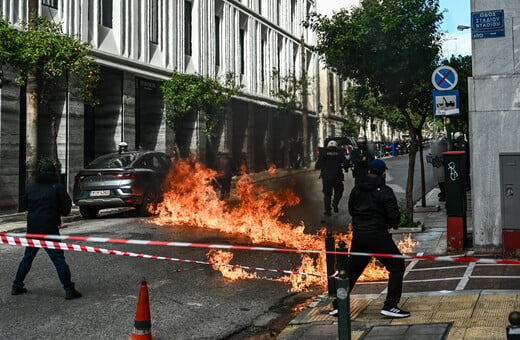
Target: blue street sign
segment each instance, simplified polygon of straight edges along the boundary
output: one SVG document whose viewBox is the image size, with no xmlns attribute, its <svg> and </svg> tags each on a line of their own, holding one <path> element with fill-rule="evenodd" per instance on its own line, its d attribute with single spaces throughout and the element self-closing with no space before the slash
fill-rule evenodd
<svg viewBox="0 0 520 340">
<path fill-rule="evenodd" d="M 452 117 L 455 116 L 460 116 L 460 106 L 459 93 L 458 88 L 454 90 L 444 91 L 432 91 L 434 117 L 444 116 Z"/>
<path fill-rule="evenodd" d="M 471 14 L 472 24 L 471 22 L 472 35 L 472 39 L 503 37 L 505 36 L 504 14 L 504 10 L 489 10 L 487 11 L 472 12 Z"/>
<path fill-rule="evenodd" d="M 432 77 L 432 83 L 434 87 L 438 90 L 453 90 L 457 84 L 458 80 L 458 75 L 456 71 L 452 67 L 448 66 L 440 66 L 433 72 Z"/>
</svg>

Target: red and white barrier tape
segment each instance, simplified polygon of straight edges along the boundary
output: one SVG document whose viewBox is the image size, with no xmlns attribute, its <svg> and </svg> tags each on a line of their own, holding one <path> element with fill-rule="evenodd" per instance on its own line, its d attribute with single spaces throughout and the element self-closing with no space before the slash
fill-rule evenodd
<svg viewBox="0 0 520 340">
<path fill-rule="evenodd" d="M 279 273 L 305 275 L 320 277 L 324 275 L 294 271 L 271 269 L 238 265 L 224 264 L 214 263 L 202 261 L 182 259 L 167 257 L 135 253 L 123 251 L 105 249 L 81 245 L 66 243 L 21 237 L 9 236 L 3 235 L 6 233 L 0 233 L 0 243 L 5 244 L 18 246 L 55 249 L 84 252 L 90 252 L 107 254 L 124 256 L 144 258 L 164 260 L 208 265 L 217 266 L 224 266 L 234 268 L 238 268 L 250 270 L 273 272 Z"/>
<path fill-rule="evenodd" d="M 275 248 L 251 246 L 242 246 L 230 245 L 212 244 L 177 242 L 158 241 L 148 240 L 122 239 L 94 237 L 71 236 L 63 235 L 30 234 L 17 233 L 0 233 L 0 235 L 31 238 L 58 240 L 81 241 L 101 243 L 115 243 L 126 244 L 149 245 L 184 247 L 206 248 L 210 248 L 228 250 L 247 250 L 266 251 L 289 252 L 316 253 L 321 253 L 324 251 L 318 250 L 303 250 L 279 248 Z"/>
<path fill-rule="evenodd" d="M 385 254 L 377 253 L 347 252 L 316 250 L 291 249 L 287 248 L 276 248 L 252 246 L 242 246 L 230 245 L 175 242 L 145 240 L 123 239 L 92 237 L 57 235 L 31 234 L 14 233 L 0 233 L 0 236 L 7 236 L 59 240 L 82 241 L 102 243 L 112 243 L 169 246 L 184 247 L 207 248 L 230 250 L 242 250 L 265 251 L 283 252 L 306 253 L 318 253 L 337 254 L 363 256 L 386 257 L 409 259 L 430 260 L 436 261 L 459 262 L 467 262 L 489 264 L 520 264 L 520 260 L 489 259 L 485 258 L 473 258 L 445 256 L 430 256 Z"/>
</svg>

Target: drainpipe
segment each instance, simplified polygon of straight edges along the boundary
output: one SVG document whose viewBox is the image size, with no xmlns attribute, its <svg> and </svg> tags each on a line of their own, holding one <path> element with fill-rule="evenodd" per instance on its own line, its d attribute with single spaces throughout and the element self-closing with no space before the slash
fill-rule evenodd
<svg viewBox="0 0 520 340">
<path fill-rule="evenodd" d="M 66 99 L 65 103 L 66 115 L 65 148 L 65 184 L 67 189 L 69 187 L 70 171 L 70 158 L 69 154 L 70 150 L 70 116 L 69 105 L 70 101 L 69 80 L 69 74 L 67 69 L 66 76 Z"/>
<path fill-rule="evenodd" d="M 121 125 L 121 135 L 120 142 L 125 142 L 125 104 L 124 85 L 124 73 L 121 77 Z"/>
</svg>

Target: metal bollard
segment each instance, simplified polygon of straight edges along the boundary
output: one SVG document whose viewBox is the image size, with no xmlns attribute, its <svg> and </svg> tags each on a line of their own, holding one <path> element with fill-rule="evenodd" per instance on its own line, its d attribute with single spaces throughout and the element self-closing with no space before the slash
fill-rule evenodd
<svg viewBox="0 0 520 340">
<path fill-rule="evenodd" d="M 509 318 L 508 319 L 511 325 L 507 326 L 506 330 L 507 340 L 520 340 L 520 312 L 514 311 L 509 314 Z"/>
<path fill-rule="evenodd" d="M 338 330 L 339 340 L 351 340 L 351 331 L 350 308 L 350 304 L 349 281 L 348 276 L 346 270 L 341 270 L 339 274 L 339 278 L 337 281 L 337 293 L 338 315 Z"/>
<path fill-rule="evenodd" d="M 335 248 L 335 241 L 333 237 L 331 232 L 327 232 L 327 236 L 325 238 L 326 261 L 327 268 L 328 286 L 328 292 L 329 296 L 336 296 L 336 290 L 335 279 L 331 277 L 335 271 L 335 255 L 329 252 L 334 252 Z"/>
<path fill-rule="evenodd" d="M 345 241 L 341 240 L 338 243 L 339 248 L 336 249 L 336 270 L 339 271 L 344 270 L 348 273 L 348 248 L 347 250 Z M 346 254 L 337 254 L 341 252 L 343 252 Z"/>
</svg>

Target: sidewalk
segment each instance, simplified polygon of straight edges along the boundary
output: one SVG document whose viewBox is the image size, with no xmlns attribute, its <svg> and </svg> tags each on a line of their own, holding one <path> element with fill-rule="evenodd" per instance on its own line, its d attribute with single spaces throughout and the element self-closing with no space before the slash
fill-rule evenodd
<svg viewBox="0 0 520 340">
<path fill-rule="evenodd" d="M 25 211 L 20 213 L 16 213 L 10 214 L 0 215 L 0 232 L 15 232 L 26 233 L 26 225 L 27 221 Z M 79 207 L 72 205 L 71 213 L 67 216 L 62 216 L 61 218 L 64 225 L 73 221 L 76 221 L 82 218 L 79 211 Z M 117 212 L 122 212 L 128 210 L 132 208 L 111 208 L 99 210 L 99 216 L 103 216 L 113 214 Z"/>
<path fill-rule="evenodd" d="M 351 313 L 351 340 L 374 339 L 451 339 L 455 340 L 484 339 L 488 340 L 499 339 L 506 339 L 506 328 L 509 324 L 508 315 L 519 307 L 520 297 L 517 291 L 505 291 L 501 292 L 480 290 L 479 291 L 444 291 L 420 293 L 404 293 L 400 305 L 403 309 L 411 312 L 411 317 L 402 319 L 394 319 L 386 318 L 379 313 L 384 301 L 384 295 L 350 295 Z M 283 340 L 303 340 L 338 339 L 338 318 L 327 314 L 331 307 L 332 298 L 327 295 L 320 295 L 308 307 L 289 323 L 276 339 Z M 447 221 L 445 203 L 437 201 L 438 189 L 434 189 L 427 196 L 425 208 L 416 206 L 413 219 L 423 222 L 422 230 L 412 231 L 412 238 L 421 242 L 414 252 L 426 255 L 446 255 L 446 225 Z M 470 234 L 472 227 L 471 210 L 467 212 L 468 231 Z M 472 251 L 467 251 L 463 256 L 472 255 Z M 399 230 L 401 234 L 407 231 Z"/>
</svg>

